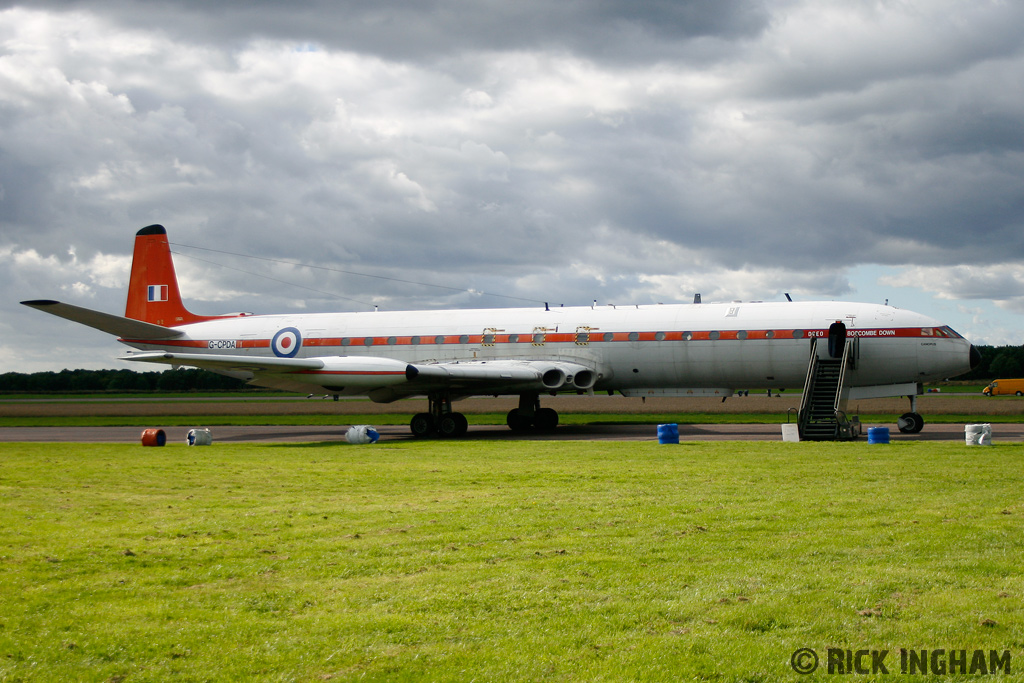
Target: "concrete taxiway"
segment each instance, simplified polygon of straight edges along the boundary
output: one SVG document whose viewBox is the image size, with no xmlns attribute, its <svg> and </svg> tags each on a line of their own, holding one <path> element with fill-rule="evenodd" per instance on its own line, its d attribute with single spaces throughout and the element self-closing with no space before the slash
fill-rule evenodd
<svg viewBox="0 0 1024 683">
<path fill-rule="evenodd" d="M 506 427 L 497 425 L 471 426 L 467 435 L 460 440 L 527 441 L 574 440 L 595 441 L 657 441 L 656 424 L 640 425 L 562 425 L 552 432 L 513 432 Z M 214 443 L 297 443 L 344 442 L 349 425 L 333 426 L 219 426 L 210 428 Z M 0 427 L 0 442 L 40 442 L 141 443 L 142 428 L 136 427 Z M 781 429 L 779 424 L 680 424 L 679 428 L 680 442 L 715 441 L 781 441 Z M 964 443 L 964 424 L 930 424 L 919 434 L 900 434 L 895 425 L 866 425 L 861 441 L 865 441 L 868 426 L 889 426 L 891 442 L 916 441 L 946 441 Z M 993 442 L 1024 442 L 1024 424 L 1000 424 L 992 424 Z M 376 427 L 383 441 L 404 441 L 413 439 L 406 425 Z M 185 442 L 189 427 L 151 426 L 164 430 L 168 443 Z"/>
</svg>

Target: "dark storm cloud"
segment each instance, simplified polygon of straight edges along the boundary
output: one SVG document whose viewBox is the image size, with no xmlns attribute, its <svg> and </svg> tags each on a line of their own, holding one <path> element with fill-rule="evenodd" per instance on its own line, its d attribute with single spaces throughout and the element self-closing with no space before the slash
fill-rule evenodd
<svg viewBox="0 0 1024 683">
<path fill-rule="evenodd" d="M 832 298 L 850 293 L 847 270 L 860 264 L 888 264 L 917 274 L 956 264 L 958 277 L 928 277 L 935 295 L 953 299 L 984 293 L 1008 310 L 1023 310 L 1018 263 L 1024 263 L 1024 98 L 1023 9 L 1008 2 L 775 2 L 142 2 L 85 1 L 1 5 L 0 50 L 0 274 L 11 299 L 51 296 L 117 312 L 125 296 L 113 273 L 126 269 L 133 231 L 152 223 L 165 223 L 173 242 L 392 277 L 384 280 L 178 248 L 182 285 L 199 312 L 511 305 L 517 300 L 481 296 L 488 292 L 561 303 L 688 300 L 696 290 L 711 298 L 773 298 L 786 290 Z M 0 360 L 15 358 L 38 313 L 0 304 L 7 325 Z M 417 280 L 474 292 L 412 287 L 397 280 Z M 998 266 L 1015 273 L 1007 279 L 992 275 Z"/>
<path fill-rule="evenodd" d="M 207 2 L 200 0 L 149 1 L 41 1 L 32 6 L 101 13 L 127 26 L 162 30 L 188 41 L 242 43 L 257 38 L 318 42 L 326 47 L 375 55 L 390 60 L 434 59 L 460 52 L 539 50 L 567 51 L 591 58 L 648 60 L 678 55 L 684 41 L 696 38 L 736 39 L 754 36 L 763 29 L 769 17 L 763 2 L 752 0 L 661 0 L 646 2 L 624 2 L 620 0 L 569 0 L 554 3 L 543 0 L 504 1 L 500 0 L 408 0 L 291 2 L 286 0 Z"/>
</svg>

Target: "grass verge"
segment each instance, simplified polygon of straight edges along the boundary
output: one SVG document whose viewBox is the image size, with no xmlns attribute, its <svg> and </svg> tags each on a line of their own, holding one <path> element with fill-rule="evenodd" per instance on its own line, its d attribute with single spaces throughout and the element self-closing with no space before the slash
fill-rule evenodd
<svg viewBox="0 0 1024 683">
<path fill-rule="evenodd" d="M 890 650 L 889 671 L 897 673 L 899 648 L 1010 650 L 1015 668 L 1024 665 L 1024 580 L 1019 569 L 1024 544 L 1021 446 L 1005 444 L 984 448 L 942 443 L 688 443 L 671 447 L 651 443 L 557 442 L 499 443 L 406 442 L 362 447 L 344 445 L 220 445 L 201 449 L 75 444 L 0 444 L 0 680 L 252 680 L 794 680 L 789 658 L 797 648 L 836 648 Z M 802 680 L 829 680 L 824 670 Z"/>
</svg>

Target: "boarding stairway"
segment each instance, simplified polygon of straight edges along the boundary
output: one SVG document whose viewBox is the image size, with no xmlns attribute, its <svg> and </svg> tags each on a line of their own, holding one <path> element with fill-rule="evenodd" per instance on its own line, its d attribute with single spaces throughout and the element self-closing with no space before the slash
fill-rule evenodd
<svg viewBox="0 0 1024 683">
<path fill-rule="evenodd" d="M 818 338 L 812 338 L 809 362 L 799 413 L 798 428 L 801 440 L 825 441 L 854 439 L 859 436 L 860 426 L 858 421 L 851 422 L 845 415 L 848 392 L 846 385 L 846 372 L 851 363 L 854 340 L 846 340 L 844 327 L 842 349 L 839 357 L 834 357 L 825 349 L 818 349 Z"/>
</svg>

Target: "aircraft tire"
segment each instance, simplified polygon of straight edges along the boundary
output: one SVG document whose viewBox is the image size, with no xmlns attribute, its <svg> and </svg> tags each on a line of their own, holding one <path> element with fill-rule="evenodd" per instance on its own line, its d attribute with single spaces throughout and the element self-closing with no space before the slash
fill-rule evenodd
<svg viewBox="0 0 1024 683">
<path fill-rule="evenodd" d="M 414 415 L 410 422 L 410 429 L 414 437 L 419 438 L 424 438 L 436 433 L 436 426 L 433 417 L 428 413 L 419 413 Z"/>
<path fill-rule="evenodd" d="M 922 431 L 924 424 L 924 420 L 920 414 L 912 412 L 902 414 L 898 421 L 898 428 L 901 433 L 915 434 Z"/>
<path fill-rule="evenodd" d="M 506 421 L 509 428 L 515 431 L 525 431 L 531 427 L 533 423 L 530 419 L 522 416 L 516 407 L 508 412 Z"/>
<path fill-rule="evenodd" d="M 464 415 L 460 413 L 450 413 L 442 416 L 438 422 L 437 427 L 439 435 L 443 438 L 456 438 L 464 436 L 468 429 L 468 422 Z"/>
<path fill-rule="evenodd" d="M 552 431 L 557 427 L 559 420 L 558 414 L 554 409 L 548 408 L 541 408 L 537 410 L 534 420 L 534 425 L 537 430 L 542 431 Z"/>
</svg>

